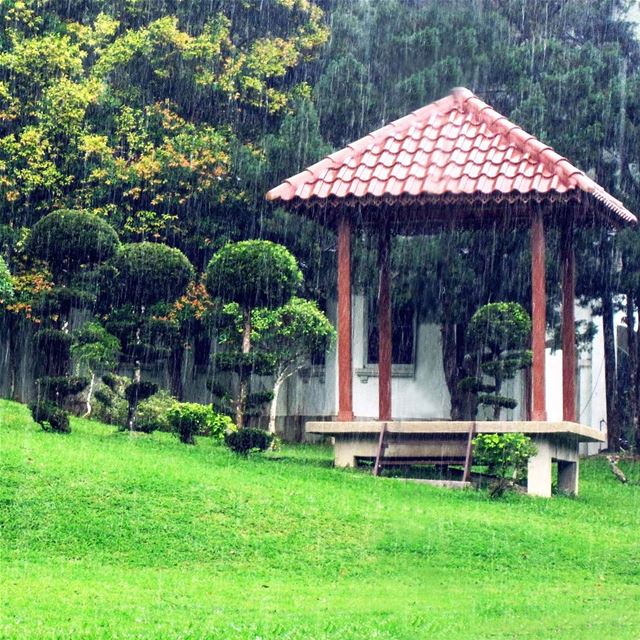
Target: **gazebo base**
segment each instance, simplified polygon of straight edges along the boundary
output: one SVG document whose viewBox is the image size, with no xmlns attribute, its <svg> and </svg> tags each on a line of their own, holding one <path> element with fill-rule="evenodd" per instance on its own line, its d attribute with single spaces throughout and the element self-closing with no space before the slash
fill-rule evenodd
<svg viewBox="0 0 640 640">
<path fill-rule="evenodd" d="M 473 428 L 475 433 L 505 433 L 518 432 L 528 434 L 536 444 L 537 454 L 529 460 L 527 490 L 529 494 L 545 497 L 551 497 L 552 479 L 552 462 L 558 462 L 558 489 L 563 492 L 578 495 L 579 457 L 578 448 L 579 442 L 605 442 L 605 435 L 591 428 L 573 422 L 507 421 L 480 421 L 476 422 L 458 421 L 351 421 L 347 422 L 307 422 L 306 432 L 334 437 L 335 466 L 340 467 L 354 467 L 359 460 L 376 459 L 381 428 L 386 428 L 384 458 L 387 463 L 404 464 L 436 463 L 441 464 L 465 464 L 469 431 Z"/>
</svg>

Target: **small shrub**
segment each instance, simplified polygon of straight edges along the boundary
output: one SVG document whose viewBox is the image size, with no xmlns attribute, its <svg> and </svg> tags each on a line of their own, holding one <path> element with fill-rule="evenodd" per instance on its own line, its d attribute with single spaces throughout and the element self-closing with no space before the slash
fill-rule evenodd
<svg viewBox="0 0 640 640">
<path fill-rule="evenodd" d="M 110 388 L 105 385 L 101 385 L 94 392 L 95 403 L 93 408 L 92 417 L 101 422 L 108 424 L 116 425 L 121 429 L 125 427 L 127 418 L 128 404 L 124 398 L 114 393 Z"/>
<path fill-rule="evenodd" d="M 147 399 L 139 403 L 136 414 L 135 426 L 135 430 L 147 433 L 151 433 L 156 430 L 166 432 L 171 431 L 171 425 L 168 416 L 168 412 L 172 408 L 176 401 L 167 391 L 161 390 Z"/>
<path fill-rule="evenodd" d="M 175 403 L 168 412 L 168 418 L 173 431 L 184 444 L 195 444 L 194 435 L 208 435 L 210 432 L 210 425 L 214 414 L 213 410 L 210 406 L 202 405 L 195 403 Z"/>
<path fill-rule="evenodd" d="M 231 417 L 223 413 L 218 413 L 214 411 L 213 413 L 213 417 L 210 424 L 210 435 L 215 438 L 221 440 L 224 438 L 225 434 L 237 431 L 237 428 Z"/>
<path fill-rule="evenodd" d="M 476 436 L 473 441 L 474 463 L 486 465 L 490 474 L 496 477 L 490 489 L 490 496 L 497 497 L 503 495 L 505 491 L 511 488 L 524 476 L 529 458 L 537 453 L 537 449 L 530 438 L 521 433 L 515 433 L 495 434 L 487 433 Z"/>
<path fill-rule="evenodd" d="M 125 397 L 130 404 L 136 404 L 150 397 L 157 392 L 158 388 L 157 384 L 145 381 L 138 382 L 134 382 L 126 386 L 124 391 Z"/>
<path fill-rule="evenodd" d="M 130 382 L 129 378 L 111 373 L 102 376 L 101 384 L 96 387 L 94 394 L 95 401 L 92 414 L 92 417 L 104 423 L 109 424 L 117 425 L 122 429 L 126 428 L 127 420 L 128 404 L 124 396 L 124 389 Z"/>
<path fill-rule="evenodd" d="M 224 440 L 226 445 L 234 452 L 241 455 L 247 455 L 252 452 L 263 451 L 269 448 L 273 439 L 273 435 L 261 429 L 248 428 L 243 429 L 225 434 Z"/>
<path fill-rule="evenodd" d="M 62 402 L 69 396 L 75 395 L 83 391 L 89 384 L 89 379 L 82 376 L 75 376 L 71 377 L 63 376 L 46 376 L 38 379 L 37 383 L 42 395 L 46 396 L 49 400 Z"/>
<path fill-rule="evenodd" d="M 39 400 L 30 405 L 31 413 L 34 421 L 41 425 L 43 430 L 61 433 L 68 433 L 71 431 L 69 421 L 69 417 L 68 413 L 53 402 L 44 400 Z"/>
</svg>

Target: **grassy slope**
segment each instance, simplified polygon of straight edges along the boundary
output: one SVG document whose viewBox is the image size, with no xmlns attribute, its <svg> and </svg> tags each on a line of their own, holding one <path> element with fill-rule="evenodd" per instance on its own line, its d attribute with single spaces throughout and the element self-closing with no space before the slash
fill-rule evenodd
<svg viewBox="0 0 640 640">
<path fill-rule="evenodd" d="M 43 433 L 32 423 L 24 406 L 0 400 L 0 524 L 2 528 L 0 606 L 1 638 L 210 638 L 238 639 L 385 638 L 638 638 L 640 627 L 640 487 L 618 485 L 600 460 L 583 465 L 581 497 L 546 500 L 515 496 L 500 502 L 489 502 L 483 493 L 449 491 L 330 468 L 331 450 L 317 447 L 288 447 L 275 458 L 242 460 L 202 439 L 196 447 L 183 446 L 166 434 L 142 435 L 116 434 L 111 427 L 74 419 L 70 436 Z"/>
</svg>

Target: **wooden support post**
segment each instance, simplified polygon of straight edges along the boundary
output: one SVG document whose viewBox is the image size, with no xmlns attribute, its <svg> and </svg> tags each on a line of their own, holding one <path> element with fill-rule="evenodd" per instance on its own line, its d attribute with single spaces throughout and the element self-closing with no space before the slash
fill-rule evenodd
<svg viewBox="0 0 640 640">
<path fill-rule="evenodd" d="M 532 421 L 547 421 L 545 393 L 545 352 L 546 330 L 546 300 L 545 277 L 545 240 L 542 210 L 536 210 L 534 214 L 531 232 L 532 276 L 532 349 L 533 353 L 532 374 Z"/>
<path fill-rule="evenodd" d="M 338 421 L 353 421 L 352 386 L 352 329 L 351 306 L 351 221 L 344 213 L 338 223 L 337 253 L 338 265 Z"/>
<path fill-rule="evenodd" d="M 382 459 L 384 455 L 385 444 L 386 426 L 387 426 L 385 421 L 381 425 L 378 444 L 377 450 L 376 457 L 373 469 L 373 474 L 375 477 L 379 475 L 382 463 Z"/>
<path fill-rule="evenodd" d="M 473 455 L 473 441 L 475 433 L 475 421 L 469 429 L 465 459 L 464 469 L 463 476 L 463 482 L 470 482 L 470 477 Z"/>
<path fill-rule="evenodd" d="M 379 420 L 384 421 L 391 420 L 391 382 L 392 360 L 392 326 L 390 280 L 390 229 L 386 226 L 380 231 L 379 240 L 378 258 L 379 272 L 378 305 L 378 325 L 379 345 L 378 358 L 379 380 Z"/>
<path fill-rule="evenodd" d="M 562 342 L 563 420 L 573 422 L 577 421 L 576 402 L 576 363 L 575 312 L 575 255 L 573 243 L 573 225 L 570 223 L 562 227 L 561 244 L 562 282 Z"/>
</svg>

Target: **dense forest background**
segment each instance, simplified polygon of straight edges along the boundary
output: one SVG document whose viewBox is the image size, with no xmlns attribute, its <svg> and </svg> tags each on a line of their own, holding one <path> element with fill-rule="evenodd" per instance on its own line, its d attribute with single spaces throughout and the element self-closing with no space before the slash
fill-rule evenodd
<svg viewBox="0 0 640 640">
<path fill-rule="evenodd" d="M 586 171 L 636 213 L 640 210 L 640 41 L 626 11 L 635 3 L 618 0 L 328 0 L 313 2 L 306 0 L 2 0 L 0 7 L 0 249 L 13 275 L 14 299 L 2 317 L 4 335 L 17 336 L 20 325 L 57 323 L 63 301 L 42 303 L 43 293 L 63 286 L 75 304 L 107 320 L 102 292 L 112 286 L 104 274 L 78 282 L 55 277 L 47 263 L 28 253 L 30 228 L 53 209 L 81 209 L 106 219 L 124 243 L 148 241 L 179 248 L 200 274 L 214 252 L 230 240 L 265 238 L 286 244 L 297 257 L 305 274 L 305 294 L 323 302 L 332 294 L 335 239 L 326 231 L 265 203 L 264 192 L 333 150 L 449 92 L 453 86 L 465 86 Z M 443 324 L 445 367 L 450 390 L 455 392 L 466 326 L 475 309 L 489 300 L 529 301 L 527 238 L 516 232 L 488 239 L 480 234 L 420 239 L 394 247 L 396 305 L 411 299 L 422 316 Z M 609 428 L 614 438 L 639 436 L 640 370 L 638 323 L 633 321 L 640 302 L 640 240 L 636 229 L 619 233 L 596 230 L 579 236 L 579 292 L 604 320 Z M 194 322 L 201 299 L 196 283 L 182 305 L 195 309 L 174 332 L 172 347 L 201 338 L 204 323 Z M 628 358 L 617 364 L 613 344 L 613 313 L 623 306 L 626 312 Z M 369 240 L 360 237 L 356 253 L 358 277 L 368 279 Z M 550 312 L 557 297 L 558 267 L 549 251 Z M 491 260 L 472 247 L 493 245 Z"/>
</svg>

